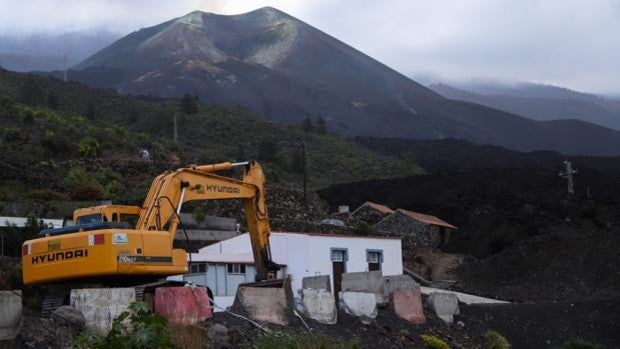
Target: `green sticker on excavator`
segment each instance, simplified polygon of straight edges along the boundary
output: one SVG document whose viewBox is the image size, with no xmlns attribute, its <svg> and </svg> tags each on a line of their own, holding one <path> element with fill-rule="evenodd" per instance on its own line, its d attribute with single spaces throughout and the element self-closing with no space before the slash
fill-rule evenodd
<svg viewBox="0 0 620 349">
<path fill-rule="evenodd" d="M 48 251 L 51 250 L 56 250 L 60 249 L 60 240 L 58 239 L 54 240 L 52 240 L 48 241 Z"/>
</svg>

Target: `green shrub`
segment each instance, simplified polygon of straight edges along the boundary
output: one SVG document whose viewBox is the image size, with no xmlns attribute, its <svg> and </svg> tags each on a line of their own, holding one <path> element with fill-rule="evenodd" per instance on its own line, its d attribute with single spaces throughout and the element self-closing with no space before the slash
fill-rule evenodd
<svg viewBox="0 0 620 349">
<path fill-rule="evenodd" d="M 422 340 L 424 341 L 429 348 L 436 349 L 450 349 L 450 347 L 446 342 L 439 338 L 435 336 L 431 335 L 421 335 Z"/>
<path fill-rule="evenodd" d="M 120 181 L 115 180 L 111 181 L 105 185 L 105 194 L 106 198 L 111 199 L 119 199 L 124 192 L 124 188 Z"/>
<path fill-rule="evenodd" d="M 486 338 L 487 342 L 487 348 L 490 349 L 508 349 L 512 348 L 512 347 L 505 337 L 495 331 L 489 330 L 484 333 L 484 337 Z"/>
<path fill-rule="evenodd" d="M 81 140 L 78 147 L 80 155 L 86 157 L 93 156 L 97 156 L 100 148 L 100 145 L 98 141 L 94 138 L 90 136 L 86 136 Z"/>
<path fill-rule="evenodd" d="M 356 233 L 360 235 L 372 235 L 376 232 L 375 231 L 373 227 L 367 223 L 363 221 L 360 221 L 357 225 L 356 223 L 355 229 Z"/>
<path fill-rule="evenodd" d="M 86 331 L 76 338 L 76 348 L 111 348 L 115 349 L 130 348 L 173 348 L 172 336 L 168 328 L 166 319 L 162 316 L 157 314 L 151 313 L 147 305 L 142 302 L 134 302 L 129 306 L 129 310 L 122 313 L 114 319 L 111 330 L 104 336 Z"/>
<path fill-rule="evenodd" d="M 554 347 L 553 349 L 604 349 L 604 346 L 579 339 L 575 338 L 567 341 L 562 344 L 562 345 Z"/>
<path fill-rule="evenodd" d="M 68 172 L 64 179 L 64 183 L 69 192 L 70 192 L 73 199 L 82 200 L 99 200 L 105 198 L 106 191 L 102 185 L 98 181 L 87 174 L 83 168 L 79 167 L 73 167 Z M 120 192 L 120 189 L 110 187 L 111 192 Z"/>
<path fill-rule="evenodd" d="M 67 174 L 64 179 L 64 183 L 67 188 L 71 190 L 72 189 L 76 187 L 88 177 L 87 173 L 85 171 L 82 167 L 72 167 L 67 173 Z"/>
<path fill-rule="evenodd" d="M 103 187 L 95 179 L 91 177 L 87 177 L 84 181 L 80 182 L 77 186 L 73 188 L 72 193 L 72 197 L 77 200 L 102 200 L 105 196 L 105 191 Z"/>
</svg>

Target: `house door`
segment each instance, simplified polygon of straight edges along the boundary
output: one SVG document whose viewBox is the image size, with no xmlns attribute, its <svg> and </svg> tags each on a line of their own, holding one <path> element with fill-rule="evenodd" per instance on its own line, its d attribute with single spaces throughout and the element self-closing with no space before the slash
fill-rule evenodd
<svg viewBox="0 0 620 349">
<path fill-rule="evenodd" d="M 332 249 L 331 254 L 332 265 L 333 285 L 333 290 L 336 304 L 338 304 L 339 297 L 339 293 L 342 289 L 341 285 L 342 279 L 342 275 L 345 271 L 346 255 L 346 250 Z"/>
<path fill-rule="evenodd" d="M 342 274 L 344 271 L 344 261 L 340 262 L 333 261 L 335 262 L 332 262 L 333 273 L 334 287 L 334 293 L 336 304 L 338 304 L 339 297 L 339 293 L 341 290 Z"/>
</svg>

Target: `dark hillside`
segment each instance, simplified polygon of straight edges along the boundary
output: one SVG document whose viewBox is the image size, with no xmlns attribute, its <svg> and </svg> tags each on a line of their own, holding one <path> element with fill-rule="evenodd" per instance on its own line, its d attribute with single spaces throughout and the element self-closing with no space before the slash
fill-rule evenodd
<svg viewBox="0 0 620 349">
<path fill-rule="evenodd" d="M 558 176 L 562 163 L 554 169 L 516 168 L 484 169 L 455 172 L 442 171 L 434 174 L 396 179 L 352 183 L 337 185 L 318 192 L 333 208 L 337 205 L 348 204 L 354 207 L 366 201 L 380 202 L 394 208 L 402 208 L 436 215 L 459 227 L 444 250 L 473 256 L 478 262 L 470 261 L 461 267 L 462 288 L 481 294 L 517 300 L 553 300 L 563 298 L 583 298 L 591 294 L 606 296 L 618 294 L 620 264 L 616 252 L 620 247 L 620 240 L 615 238 L 620 225 L 617 213 L 620 209 L 620 177 L 615 173 L 581 167 L 576 179 L 576 195 L 567 197 L 565 181 Z"/>
<path fill-rule="evenodd" d="M 400 157 L 415 157 L 416 161 L 426 170 L 430 172 L 445 171 L 463 171 L 481 169 L 533 168 L 540 169 L 557 169 L 566 158 L 578 165 L 603 171 L 620 171 L 620 157 L 586 156 L 567 156 L 556 152 L 548 151 L 519 152 L 492 145 L 478 145 L 468 141 L 456 139 L 428 140 L 412 140 L 393 138 L 355 137 L 355 141 L 370 149 L 383 154 L 388 154 Z"/>
</svg>

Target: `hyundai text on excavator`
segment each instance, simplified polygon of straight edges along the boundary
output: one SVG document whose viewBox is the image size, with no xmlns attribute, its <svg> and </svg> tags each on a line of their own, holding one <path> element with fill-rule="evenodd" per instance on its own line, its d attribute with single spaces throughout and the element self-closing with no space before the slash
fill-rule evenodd
<svg viewBox="0 0 620 349">
<path fill-rule="evenodd" d="M 241 163 L 224 163 L 186 167 L 162 173 L 154 179 L 142 207 L 110 205 L 79 209 L 74 212 L 73 225 L 63 228 L 43 230 L 38 238 L 24 242 L 22 247 L 23 281 L 25 285 L 81 280 L 117 280 L 123 278 L 134 280 L 154 280 L 168 276 L 188 273 L 188 255 L 185 250 L 172 247 L 180 223 L 180 214 L 183 204 L 190 201 L 204 200 L 243 199 L 256 270 L 256 286 L 261 286 L 261 282 L 270 287 L 285 287 L 284 283 L 274 279 L 279 266 L 272 261 L 269 243 L 270 228 L 265 200 L 264 175 L 260 165 L 254 161 Z M 245 170 L 241 180 L 220 176 L 216 172 L 230 169 L 242 165 Z M 128 223 L 137 219 L 134 227 Z"/>
</svg>

